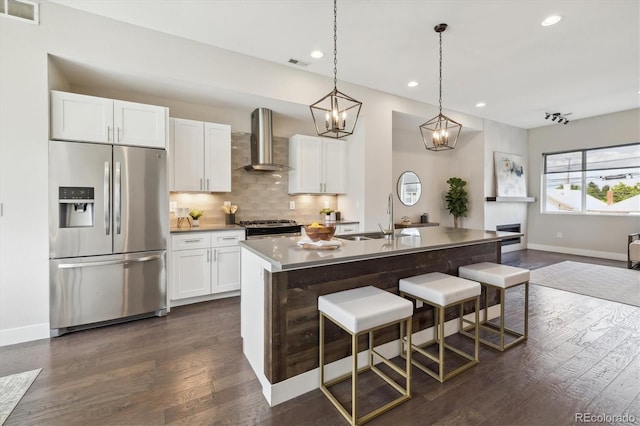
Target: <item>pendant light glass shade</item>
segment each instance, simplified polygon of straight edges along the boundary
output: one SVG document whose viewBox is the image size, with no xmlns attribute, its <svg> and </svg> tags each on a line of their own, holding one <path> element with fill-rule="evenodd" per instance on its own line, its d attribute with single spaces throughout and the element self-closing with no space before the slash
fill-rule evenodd
<svg viewBox="0 0 640 426">
<path fill-rule="evenodd" d="M 448 117 L 442 114 L 442 33 L 447 29 L 447 24 L 442 23 L 433 28 L 439 35 L 440 52 L 439 53 L 439 111 L 438 115 L 419 126 L 425 148 L 434 151 L 438 151 L 450 149 L 454 149 L 461 131 L 462 125 Z"/>
<path fill-rule="evenodd" d="M 334 87 L 333 91 L 315 103 L 310 106 L 310 108 L 317 134 L 320 136 L 332 137 L 338 139 L 353 134 L 362 104 L 362 103 L 337 90 L 337 0 L 334 0 Z"/>
</svg>

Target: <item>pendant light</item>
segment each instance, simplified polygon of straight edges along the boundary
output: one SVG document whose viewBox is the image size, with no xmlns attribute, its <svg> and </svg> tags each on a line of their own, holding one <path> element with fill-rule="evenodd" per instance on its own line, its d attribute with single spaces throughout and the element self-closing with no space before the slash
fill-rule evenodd
<svg viewBox="0 0 640 426">
<path fill-rule="evenodd" d="M 323 136 L 332 137 L 338 139 L 353 134 L 362 104 L 362 103 L 337 90 L 337 0 L 334 0 L 334 87 L 333 91 L 315 103 L 310 106 L 310 108 L 316 130 L 318 135 Z"/>
<path fill-rule="evenodd" d="M 439 43 L 440 47 L 439 54 L 439 114 L 435 117 L 431 119 L 419 126 L 425 148 L 434 151 L 439 151 L 449 149 L 454 149 L 456 144 L 462 127 L 461 124 L 453 120 L 442 114 L 442 34 L 447 28 L 447 24 L 442 23 L 434 27 L 435 32 L 439 33 Z"/>
</svg>

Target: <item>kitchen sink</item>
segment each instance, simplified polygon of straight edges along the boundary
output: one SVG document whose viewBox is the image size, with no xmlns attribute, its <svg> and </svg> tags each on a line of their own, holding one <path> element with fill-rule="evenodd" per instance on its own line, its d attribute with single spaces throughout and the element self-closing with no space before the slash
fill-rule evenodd
<svg viewBox="0 0 640 426">
<path fill-rule="evenodd" d="M 340 235 L 336 235 L 335 238 L 352 241 L 360 241 L 365 240 L 382 239 L 386 237 L 380 232 L 364 232 L 366 233 L 346 234 Z"/>
</svg>

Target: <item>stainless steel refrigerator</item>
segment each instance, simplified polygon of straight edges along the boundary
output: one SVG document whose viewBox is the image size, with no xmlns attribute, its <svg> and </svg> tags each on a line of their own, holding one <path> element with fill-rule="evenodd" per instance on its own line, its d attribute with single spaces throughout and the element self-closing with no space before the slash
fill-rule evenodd
<svg viewBox="0 0 640 426">
<path fill-rule="evenodd" d="M 72 331 L 150 315 L 166 316 L 166 251 L 168 227 L 168 196 L 166 180 L 166 151 L 159 149 L 75 142 L 49 141 L 49 193 L 50 325 L 52 337 Z"/>
</svg>

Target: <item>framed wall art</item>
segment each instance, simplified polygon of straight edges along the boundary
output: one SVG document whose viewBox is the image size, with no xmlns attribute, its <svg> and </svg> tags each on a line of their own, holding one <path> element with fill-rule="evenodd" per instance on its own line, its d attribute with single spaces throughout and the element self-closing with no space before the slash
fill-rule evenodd
<svg viewBox="0 0 640 426">
<path fill-rule="evenodd" d="M 494 156 L 496 183 L 496 196 L 501 197 L 526 197 L 527 192 L 526 177 L 523 159 L 520 155 L 498 152 L 494 152 Z"/>
</svg>

